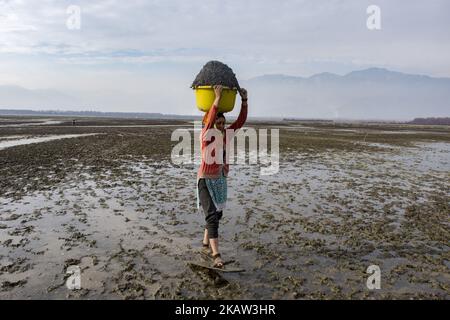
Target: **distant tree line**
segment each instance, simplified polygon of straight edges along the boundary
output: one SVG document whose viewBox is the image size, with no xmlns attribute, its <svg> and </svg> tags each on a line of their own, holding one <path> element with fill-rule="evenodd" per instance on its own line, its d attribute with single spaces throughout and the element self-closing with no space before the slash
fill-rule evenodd
<svg viewBox="0 0 450 320">
<path fill-rule="evenodd" d="M 430 117 L 428 118 L 416 118 L 413 120 L 408 123 L 414 124 L 425 125 L 450 125 L 450 117 Z"/>
<path fill-rule="evenodd" d="M 148 113 L 126 112 L 111 112 L 89 111 L 72 111 L 50 110 L 24 110 L 4 109 L 0 109 L 0 115 L 21 115 L 34 116 L 32 115 L 41 116 L 67 116 L 90 117 L 96 117 L 129 118 L 150 119 L 148 118 L 165 119 L 192 118 L 194 116 L 173 115 L 158 113 Z"/>
</svg>

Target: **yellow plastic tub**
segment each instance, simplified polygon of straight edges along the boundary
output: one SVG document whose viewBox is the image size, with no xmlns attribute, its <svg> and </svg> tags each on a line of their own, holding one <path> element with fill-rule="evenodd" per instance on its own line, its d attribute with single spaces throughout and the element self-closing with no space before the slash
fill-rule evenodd
<svg viewBox="0 0 450 320">
<path fill-rule="evenodd" d="M 214 90 L 212 86 L 199 86 L 194 89 L 195 90 L 196 100 L 197 106 L 200 111 L 207 112 L 211 108 L 213 103 L 215 99 L 215 95 Z M 235 104 L 237 89 L 231 89 L 227 87 L 223 87 L 221 97 L 218 108 L 218 112 L 229 112 L 233 110 Z"/>
</svg>

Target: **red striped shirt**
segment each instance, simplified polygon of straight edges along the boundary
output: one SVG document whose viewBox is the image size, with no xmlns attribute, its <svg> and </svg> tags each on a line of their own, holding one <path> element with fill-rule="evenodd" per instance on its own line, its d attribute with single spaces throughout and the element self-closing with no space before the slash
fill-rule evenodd
<svg viewBox="0 0 450 320">
<path fill-rule="evenodd" d="M 214 149 L 208 156 L 207 152 L 211 149 L 206 148 L 214 141 L 214 137 L 208 137 L 207 133 L 209 129 L 214 130 L 214 125 L 218 111 L 217 105 L 213 105 L 204 117 L 205 123 L 200 135 L 201 149 L 201 162 L 196 179 L 205 178 L 216 178 L 220 177 L 220 171 L 221 163 L 207 161 L 207 157 L 214 157 L 215 155 Z M 247 117 L 248 106 L 246 102 L 241 103 L 241 109 L 237 120 L 225 129 L 225 134 L 223 134 L 223 147 L 226 148 L 227 143 L 232 140 L 233 137 L 227 137 L 231 129 L 234 133 L 242 127 L 246 121 Z M 223 161 L 223 171 L 225 176 L 227 176 L 229 171 L 229 164 Z"/>
</svg>

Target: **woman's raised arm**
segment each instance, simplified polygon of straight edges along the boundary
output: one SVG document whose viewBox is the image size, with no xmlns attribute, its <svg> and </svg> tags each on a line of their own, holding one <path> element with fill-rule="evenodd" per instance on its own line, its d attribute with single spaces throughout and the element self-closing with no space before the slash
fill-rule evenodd
<svg viewBox="0 0 450 320">
<path fill-rule="evenodd" d="M 247 99 L 248 101 L 247 94 L 247 90 L 243 88 L 241 88 L 239 92 L 241 96 L 242 103 L 241 104 L 241 109 L 238 117 L 236 121 L 231 124 L 228 128 L 229 129 L 237 130 L 241 128 L 245 123 L 247 118 L 248 108 Z"/>
<path fill-rule="evenodd" d="M 205 131 L 213 127 L 215 122 L 217 113 L 218 111 L 218 107 L 220 100 L 223 87 L 220 85 L 215 85 L 214 88 L 215 95 L 215 99 L 212 106 L 205 115 L 203 119 L 205 126 L 203 129 Z"/>
</svg>

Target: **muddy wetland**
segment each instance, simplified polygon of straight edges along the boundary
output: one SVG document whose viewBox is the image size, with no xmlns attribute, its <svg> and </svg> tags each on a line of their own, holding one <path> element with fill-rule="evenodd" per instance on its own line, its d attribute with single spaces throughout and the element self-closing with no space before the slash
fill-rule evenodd
<svg viewBox="0 0 450 320">
<path fill-rule="evenodd" d="M 247 122 L 248 127 L 280 130 L 280 164 L 278 174 L 261 176 L 259 165 L 239 164 L 231 166 L 227 207 L 219 229 L 222 255 L 225 260 L 236 260 L 235 266 L 247 270 L 242 273 L 216 273 L 190 268 L 187 261 L 201 261 L 200 250 L 204 219 L 197 211 L 195 187 L 197 165 L 174 165 L 171 160 L 171 132 L 177 128 L 194 128 L 189 121 L 97 119 L 79 119 L 74 127 L 71 119 L 58 118 L 32 119 L 9 117 L 0 120 L 0 299 L 450 299 L 450 127 L 399 125 L 313 122 Z M 80 267 L 81 290 L 69 290 L 66 285 L 69 265 Z M 369 265 L 380 267 L 381 289 L 369 290 L 366 285 Z"/>
</svg>

